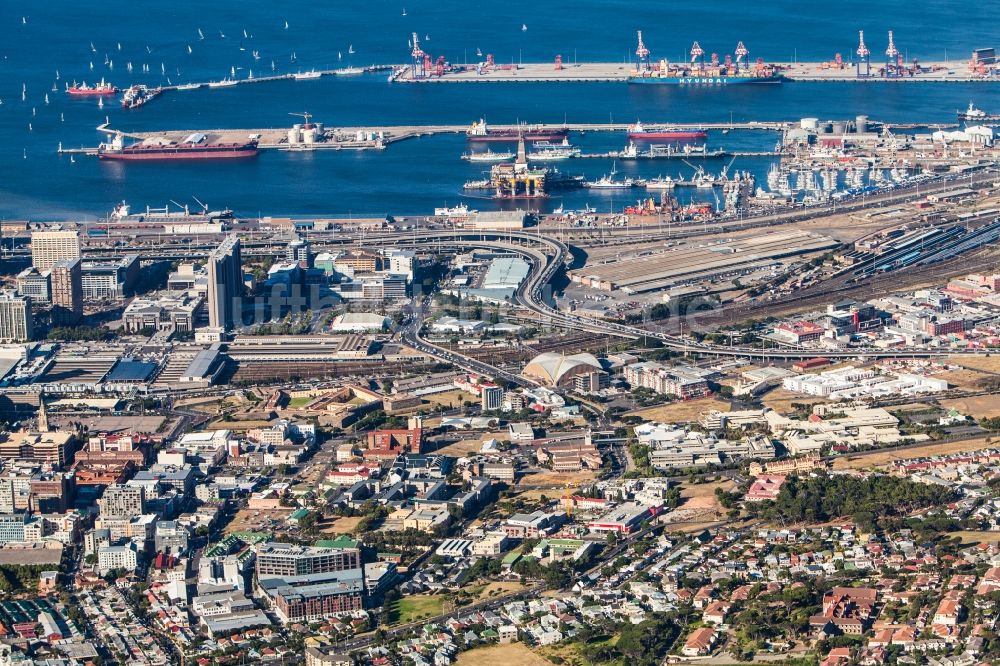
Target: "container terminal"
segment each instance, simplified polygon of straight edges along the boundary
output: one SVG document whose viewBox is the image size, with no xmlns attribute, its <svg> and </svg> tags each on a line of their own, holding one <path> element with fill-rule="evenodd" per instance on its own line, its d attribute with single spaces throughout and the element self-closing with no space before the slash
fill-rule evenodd
<svg viewBox="0 0 1000 666">
<path fill-rule="evenodd" d="M 411 37 L 410 64 L 394 66 L 388 80 L 411 83 L 434 82 L 547 82 L 596 81 L 699 86 L 724 86 L 747 83 L 780 83 L 785 81 L 918 82 L 969 81 L 1000 82 L 1000 68 L 994 48 L 975 48 L 967 60 L 942 60 L 922 62 L 915 58 L 906 63 L 903 52 L 896 44 L 893 32 L 889 31 L 883 59 L 875 55 L 866 43 L 863 31 L 859 31 L 858 47 L 853 54 L 836 53 L 831 60 L 818 62 L 767 62 L 762 57 L 750 62 L 750 49 L 740 40 L 732 54 L 709 53 L 695 40 L 689 51 L 690 60 L 671 62 L 664 58 L 654 59 L 639 30 L 635 63 L 568 62 L 558 53 L 550 63 L 501 62 L 488 52 L 482 62 L 471 64 L 450 63 L 444 56 L 434 57 L 422 49 L 416 32 Z"/>
</svg>

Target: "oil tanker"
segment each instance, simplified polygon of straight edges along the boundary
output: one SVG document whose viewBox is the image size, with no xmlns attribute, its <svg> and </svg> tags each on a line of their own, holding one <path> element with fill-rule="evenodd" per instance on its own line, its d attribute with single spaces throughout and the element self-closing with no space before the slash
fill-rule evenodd
<svg viewBox="0 0 1000 666">
<path fill-rule="evenodd" d="M 226 143 L 209 140 L 206 135 L 199 133 L 192 134 L 180 142 L 161 140 L 148 140 L 125 146 L 122 133 L 116 133 L 111 143 L 102 143 L 98 148 L 97 154 L 100 159 L 124 161 L 145 160 L 232 159 L 254 157 L 259 151 L 257 139 L 251 139 L 245 142 Z"/>
<path fill-rule="evenodd" d="M 486 142 L 515 142 L 523 138 L 525 142 L 544 141 L 555 141 L 560 142 L 568 138 L 569 133 L 567 129 L 554 128 L 526 127 L 515 129 L 489 129 L 484 118 L 472 124 L 466 132 L 466 136 L 469 141 Z"/>
</svg>

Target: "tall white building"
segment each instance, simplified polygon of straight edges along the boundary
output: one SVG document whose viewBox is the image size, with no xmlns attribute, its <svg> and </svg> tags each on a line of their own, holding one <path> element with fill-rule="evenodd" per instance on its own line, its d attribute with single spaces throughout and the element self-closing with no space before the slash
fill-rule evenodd
<svg viewBox="0 0 1000 666">
<path fill-rule="evenodd" d="M 48 270 L 58 261 L 68 259 L 79 259 L 81 256 L 79 235 L 77 231 L 35 231 L 31 235 L 32 265 L 40 271 Z"/>
<path fill-rule="evenodd" d="M 18 295 L 12 292 L 0 292 L 0 343 L 10 343 L 25 342 L 31 340 L 34 334 L 30 297 Z"/>
</svg>

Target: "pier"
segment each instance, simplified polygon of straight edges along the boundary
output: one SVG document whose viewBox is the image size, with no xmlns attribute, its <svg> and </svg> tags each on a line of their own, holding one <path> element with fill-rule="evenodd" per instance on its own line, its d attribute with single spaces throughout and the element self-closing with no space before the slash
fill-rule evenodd
<svg viewBox="0 0 1000 666">
<path fill-rule="evenodd" d="M 467 124 L 455 125 L 420 125 L 323 128 L 322 134 L 312 143 L 288 143 L 289 128 L 234 128 L 174 130 L 146 132 L 132 132 L 100 126 L 97 130 L 110 134 L 120 132 L 124 137 L 139 141 L 154 140 L 179 143 L 195 132 L 204 134 L 209 142 L 236 143 L 255 137 L 261 150 L 279 150 L 293 152 L 306 152 L 322 150 L 380 150 L 395 142 L 418 137 L 448 134 L 464 134 L 471 126 Z M 662 124 L 682 130 L 731 130 L 783 132 L 799 126 L 799 121 L 750 121 L 744 122 L 689 123 L 649 122 L 650 126 Z M 583 154 L 576 158 L 666 159 L 735 156 L 768 156 L 776 154 L 770 151 L 763 152 L 743 151 L 724 152 L 712 151 L 707 155 L 676 153 L 652 156 L 641 151 L 636 156 L 622 157 L 619 150 L 606 153 Z M 633 123 L 561 123 L 521 125 L 533 129 L 565 129 L 576 133 L 599 132 L 627 132 Z M 886 129 L 947 129 L 957 127 L 957 123 L 922 124 L 918 123 L 882 123 L 870 120 L 869 125 Z M 60 143 L 57 153 L 66 154 L 97 155 L 97 147 L 64 148 Z M 495 130 L 517 130 L 519 125 L 490 125 Z"/>
</svg>

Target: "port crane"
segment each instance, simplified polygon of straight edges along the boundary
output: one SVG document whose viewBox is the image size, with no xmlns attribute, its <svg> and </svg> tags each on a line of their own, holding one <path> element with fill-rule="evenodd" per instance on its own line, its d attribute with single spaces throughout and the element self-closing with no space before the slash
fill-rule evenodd
<svg viewBox="0 0 1000 666">
<path fill-rule="evenodd" d="M 704 69 L 704 51 L 697 41 L 695 41 L 690 51 L 691 59 L 691 64 L 694 65 L 698 62 L 698 69 Z"/>
<path fill-rule="evenodd" d="M 299 116 L 304 118 L 303 129 L 311 129 L 313 126 L 310 120 L 313 116 L 308 112 L 297 113 L 295 112 L 291 112 L 287 115 Z"/>
<path fill-rule="evenodd" d="M 888 34 L 888 46 L 886 50 L 886 64 L 885 73 L 887 77 L 900 77 L 903 71 L 903 67 L 901 61 L 900 53 L 895 45 L 893 31 L 889 29 Z"/>
<path fill-rule="evenodd" d="M 739 41 L 735 51 L 737 69 L 739 69 L 742 64 L 745 69 L 749 69 L 749 61 L 746 59 L 749 54 L 748 50 L 745 46 L 743 41 Z"/>
<path fill-rule="evenodd" d="M 427 76 L 429 57 L 420 47 L 417 32 L 412 32 L 412 48 L 411 55 L 412 59 L 411 68 L 413 78 L 423 78 Z"/>
<path fill-rule="evenodd" d="M 864 39 L 864 31 L 859 29 L 859 46 L 856 52 L 858 59 L 856 63 L 857 73 L 858 78 L 866 77 L 866 78 L 870 76 L 870 51 L 866 45 Z M 863 75 L 861 71 L 862 63 L 864 64 L 865 70 Z"/>
<path fill-rule="evenodd" d="M 635 52 L 638 60 L 637 70 L 641 73 L 649 72 L 651 68 L 650 63 L 650 52 L 643 42 L 642 30 L 637 31 L 638 41 L 638 46 Z"/>
</svg>

